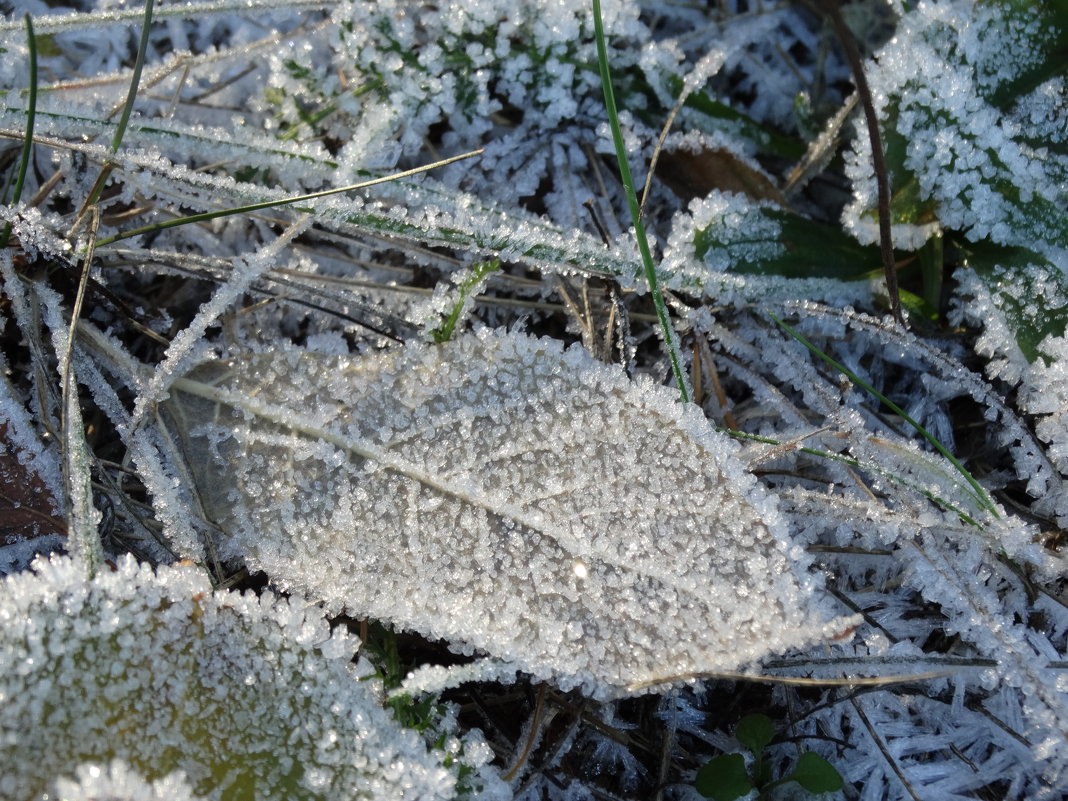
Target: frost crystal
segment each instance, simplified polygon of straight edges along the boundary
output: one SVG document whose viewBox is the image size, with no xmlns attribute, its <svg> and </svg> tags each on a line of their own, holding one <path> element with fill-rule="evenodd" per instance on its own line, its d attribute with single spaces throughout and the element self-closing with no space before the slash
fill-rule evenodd
<svg viewBox="0 0 1068 801">
<path fill-rule="evenodd" d="M 114 572 L 103 570 L 87 583 L 83 570 L 67 558 L 35 562 L 34 570 L 4 580 L 0 605 L 0 798 L 36 799 L 56 780 L 76 775 L 77 786 L 97 794 L 104 787 L 100 765 L 111 763 L 109 779 L 115 796 L 124 799 L 156 798 L 157 791 L 130 777 L 127 770 L 178 790 L 177 770 L 183 773 L 192 794 L 208 799 L 241 798 L 333 799 L 451 798 L 455 777 L 430 755 L 415 733 L 401 728 L 347 668 L 354 641 L 329 629 L 319 613 L 290 601 L 230 593 L 213 594 L 203 575 L 193 568 L 161 568 L 156 572 L 126 557 Z"/>
<path fill-rule="evenodd" d="M 106 766 L 90 763 L 77 767 L 75 780 L 63 778 L 56 780 L 54 796 L 63 801 L 202 801 L 203 797 L 194 794 L 183 773 L 179 771 L 150 783 L 136 771 L 132 769 L 121 760 L 116 759 Z"/>
<path fill-rule="evenodd" d="M 229 534 L 229 550 L 268 572 L 275 582 L 325 600 L 329 608 L 384 619 L 468 649 L 480 648 L 541 678 L 604 696 L 694 673 L 736 670 L 768 655 L 841 633 L 846 621 L 824 622 L 802 550 L 790 542 L 774 505 L 737 458 L 732 441 L 714 431 L 696 408 L 677 405 L 670 391 L 630 379 L 576 347 L 566 350 L 557 342 L 486 331 L 436 347 L 415 347 L 367 359 L 346 359 L 290 350 L 210 363 L 175 384 L 168 417 L 185 442 L 205 507 Z"/>
</svg>

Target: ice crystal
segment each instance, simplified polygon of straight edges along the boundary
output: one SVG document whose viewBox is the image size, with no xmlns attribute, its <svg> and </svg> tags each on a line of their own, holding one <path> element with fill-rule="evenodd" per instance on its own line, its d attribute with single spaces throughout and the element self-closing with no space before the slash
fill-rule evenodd
<svg viewBox="0 0 1068 801">
<path fill-rule="evenodd" d="M 765 656 L 840 633 L 845 622 L 823 622 L 804 555 L 781 530 L 777 511 L 736 457 L 734 444 L 712 430 L 697 410 L 676 405 L 671 394 L 596 362 L 586 351 L 547 340 L 487 331 L 445 344 L 362 359 L 341 359 L 290 350 L 206 365 L 190 380 L 177 381 L 169 414 L 185 439 L 205 507 L 229 533 L 228 551 L 267 571 L 277 583 L 321 597 L 331 609 L 380 618 L 466 648 L 480 648 L 535 675 L 603 695 L 623 693 L 631 685 L 701 672 L 737 670 Z"/>
<path fill-rule="evenodd" d="M 451 798 L 455 777 L 426 749 L 415 733 L 401 728 L 347 668 L 355 643 L 341 632 L 331 633 L 320 612 L 296 601 L 212 592 L 203 574 L 191 567 L 151 569 L 125 557 L 114 572 L 102 570 L 89 582 L 80 567 L 66 558 L 35 562 L 33 571 L 6 578 L 0 596 L 0 711 L 1 795 L 6 798 L 35 798 L 56 779 L 73 776 L 85 787 L 84 763 L 107 764 L 116 758 L 153 783 L 181 770 L 193 793 L 206 799 L 257 797 L 317 799 Z M 111 781 L 123 783 L 124 772 L 111 767 Z"/>
<path fill-rule="evenodd" d="M 586 6 L 552 0 L 343 2 L 256 0 L 157 4 L 136 108 L 118 153 L 107 148 L 129 81 L 143 11 L 122 0 L 98 0 L 93 12 L 56 14 L 45 0 L 24 1 L 34 18 L 41 70 L 33 155 L 21 204 L 0 206 L 13 238 L 0 257 L 7 330 L 0 399 L 20 468 L 40 473 L 62 498 L 60 463 L 37 433 L 59 431 L 55 367 L 68 348 L 69 294 L 89 232 L 70 227 L 103 162 L 112 161 L 86 300 L 70 357 L 95 459 L 82 473 L 80 506 L 95 537 L 90 501 L 112 498 L 103 542 L 162 559 L 245 560 L 275 583 L 490 656 L 416 670 L 390 694 L 392 710 L 445 708 L 432 693 L 473 680 L 509 683 L 517 670 L 610 697 L 690 671 L 730 669 L 764 655 L 762 670 L 812 678 L 950 671 L 953 675 L 865 692 L 771 690 L 773 706 L 796 708 L 796 733 L 835 763 L 864 799 L 1061 798 L 1068 773 L 1064 665 L 1068 615 L 1057 591 L 1065 570 L 1048 529 L 1068 524 L 1068 251 L 1064 1 L 856 0 L 841 7 L 865 57 L 892 178 L 894 228 L 904 284 L 957 261 L 954 322 L 982 329 L 978 338 L 922 339 L 869 315 L 878 291 L 877 225 L 867 137 L 856 103 L 840 103 L 850 78 L 829 24 L 801 3 L 605 4 L 609 49 L 632 170 L 645 174 L 661 127 L 675 109 L 645 210 L 706 413 L 718 423 L 767 440 L 735 450 L 665 392 L 549 342 L 493 333 L 381 355 L 387 340 L 447 339 L 464 323 L 562 330 L 550 291 L 561 288 L 592 352 L 604 355 L 618 343 L 630 369 L 656 374 L 660 355 L 632 291 L 642 289 L 619 186 L 603 159 L 611 150 Z M 3 673 L 3 707 L 55 696 L 46 721 L 19 725 L 19 771 L 47 759 L 27 798 L 218 798 L 203 765 L 250 767 L 284 751 L 263 782 L 301 762 L 308 787 L 352 769 L 353 725 L 317 741 L 287 718 L 332 675 L 349 708 L 376 708 L 367 681 L 356 687 L 318 616 L 277 602 L 208 595 L 207 583 L 162 597 L 157 585 L 178 579 L 122 565 L 129 593 L 70 577 L 93 600 L 60 613 L 9 614 L 2 625 L 52 627 L 48 657 Z M 523 798 L 602 798 L 593 770 L 634 776 L 634 797 L 648 797 L 660 775 L 640 753 L 650 719 L 630 738 L 632 704 L 582 701 L 574 719 L 546 689 L 547 722 L 512 789 Z M 257 653 L 274 657 L 269 689 L 228 702 L 190 691 L 184 726 L 163 731 L 172 685 L 195 686 L 226 655 L 240 668 L 266 615 L 314 616 L 321 633 L 306 642 L 281 623 Z M 424 175 L 291 207 L 155 231 L 134 248 L 112 235 L 184 214 L 291 197 L 481 146 L 482 155 Z M 695 755 L 737 747 L 713 709 L 724 688 L 710 684 L 707 697 L 665 708 L 667 781 L 688 779 Z M 428 772 L 449 758 L 458 795 L 476 774 L 497 798 L 511 793 L 480 771 L 491 754 L 449 710 L 409 744 Z M 753 308 L 759 301 L 957 451 L 982 486 L 972 484 L 867 393 L 849 385 Z M 177 655 L 108 726 L 108 752 L 75 751 L 68 717 L 125 691 L 155 647 Z M 0 125 L 11 138 L 25 131 L 29 53 L 22 19 L 0 19 Z M 771 656 L 829 633 L 802 545 L 833 579 L 835 596 L 865 616 L 857 635 L 801 654 Z M 840 227 L 838 136 L 852 125 L 853 148 L 844 158 L 855 196 Z M 800 184 L 775 178 L 823 127 Z M 207 666 L 185 671 L 185 648 L 203 636 L 203 620 L 234 619 L 191 650 Z M 489 259 L 500 258 L 489 296 L 472 303 Z M 95 635 L 136 607 L 149 622 Z M 585 730 L 593 715 L 631 747 Z M 231 706 L 254 726 L 222 733 Z M 771 745 L 768 764 L 786 766 L 792 745 Z M 974 345 L 992 383 L 966 369 Z M 173 428 L 153 425 L 169 392 Z M 219 352 L 231 356 L 187 374 L 188 366 Z M 167 337 L 161 350 L 131 318 Z M 593 335 L 609 319 L 619 342 Z M 410 300 L 437 281 L 422 309 Z"/>
<path fill-rule="evenodd" d="M 55 781 L 53 794 L 44 796 L 45 801 L 53 797 L 62 801 L 205 801 L 204 797 L 196 795 L 181 770 L 150 782 L 120 759 L 116 759 L 105 765 L 87 763 L 77 767 L 74 779 L 60 778 Z"/>
</svg>

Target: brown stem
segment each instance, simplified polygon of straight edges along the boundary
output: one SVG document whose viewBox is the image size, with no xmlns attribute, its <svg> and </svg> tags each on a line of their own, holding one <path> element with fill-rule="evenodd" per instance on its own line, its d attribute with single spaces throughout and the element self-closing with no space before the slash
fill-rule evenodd
<svg viewBox="0 0 1068 801">
<path fill-rule="evenodd" d="M 830 20 L 840 41 L 854 78 L 864 111 L 872 152 L 872 157 L 878 192 L 878 216 L 880 235 L 880 252 L 893 316 L 900 324 L 904 325 L 896 274 L 891 233 L 890 192 L 890 183 L 875 109 L 864 71 L 863 64 L 854 36 L 842 17 L 837 0 L 817 0 L 820 8 Z"/>
</svg>

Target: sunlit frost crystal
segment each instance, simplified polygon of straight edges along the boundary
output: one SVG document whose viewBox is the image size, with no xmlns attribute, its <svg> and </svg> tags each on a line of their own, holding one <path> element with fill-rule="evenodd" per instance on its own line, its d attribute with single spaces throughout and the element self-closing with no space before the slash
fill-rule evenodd
<svg viewBox="0 0 1068 801">
<path fill-rule="evenodd" d="M 52 787 L 88 786 L 97 794 L 109 787 L 121 798 L 155 798 L 155 784 L 204 799 L 451 799 L 455 778 L 431 756 L 416 733 L 400 727 L 347 668 L 355 642 L 330 631 L 320 612 L 295 603 L 232 593 L 213 594 L 202 573 L 192 568 L 160 568 L 157 573 L 130 559 L 86 582 L 81 567 L 67 558 L 35 562 L 34 570 L 9 577 L 0 588 L 0 799 L 35 799 Z"/>
<path fill-rule="evenodd" d="M 621 370 L 595 361 L 584 349 L 520 335 L 485 332 L 435 347 L 411 347 L 380 356 L 348 359 L 303 352 L 276 353 L 205 365 L 191 380 L 176 384 L 168 414 L 185 440 L 206 508 L 229 533 L 229 548 L 284 587 L 306 591 L 336 609 L 385 620 L 467 648 L 478 648 L 544 679 L 607 697 L 689 673 L 736 670 L 763 657 L 840 633 L 846 623 L 823 621 L 803 551 L 791 543 L 775 507 L 736 456 L 735 444 L 713 430 L 697 408 L 678 404 L 668 389 L 629 380 Z M 235 419 L 230 403 L 252 413 Z M 218 403 L 193 396 L 213 393 Z"/>
<path fill-rule="evenodd" d="M 130 769 L 122 760 L 113 760 L 109 765 L 87 764 L 79 766 L 75 772 L 76 779 L 58 779 L 55 783 L 54 797 L 63 801 L 202 801 L 202 797 L 194 795 L 184 776 L 180 771 L 149 783 L 137 771 Z"/>
</svg>

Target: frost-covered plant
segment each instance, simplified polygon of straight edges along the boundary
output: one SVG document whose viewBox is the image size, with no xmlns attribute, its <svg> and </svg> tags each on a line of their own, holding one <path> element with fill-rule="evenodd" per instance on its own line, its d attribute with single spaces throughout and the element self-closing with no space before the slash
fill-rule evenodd
<svg viewBox="0 0 1068 801">
<path fill-rule="evenodd" d="M 332 16 L 336 31 L 329 62 L 276 56 L 267 101 L 282 108 L 291 126 L 311 122 L 311 132 L 321 131 L 344 144 L 338 156 L 343 165 L 393 166 L 399 158 L 425 154 L 429 142 L 449 153 L 489 144 L 485 158 L 463 171 L 489 172 L 491 179 L 473 185 L 483 193 L 506 185 L 512 198 L 533 196 L 543 175 L 564 171 L 585 171 L 587 158 L 579 145 L 592 142 L 603 113 L 590 18 L 585 6 L 541 0 L 524 0 L 504 6 L 496 2 L 448 2 L 431 5 L 393 0 L 341 4 Z M 633 4 L 612 3 L 605 12 L 610 33 L 627 46 L 621 51 L 647 95 L 660 88 L 661 102 L 671 102 L 664 80 L 676 70 L 683 56 L 668 45 L 654 45 Z M 321 105 L 309 109 L 309 92 Z M 646 104 L 645 94 L 635 94 L 635 102 Z"/>
<path fill-rule="evenodd" d="M 356 643 L 341 631 L 331 632 L 320 611 L 299 602 L 249 594 L 213 593 L 204 574 L 194 567 L 152 569 L 124 557 L 115 571 L 104 570 L 87 582 L 82 566 L 63 558 L 36 562 L 32 571 L 6 578 L 0 591 L 0 757 L 0 796 L 32 799 L 66 776 L 83 786 L 100 768 L 79 768 L 84 763 L 107 764 L 117 759 L 150 781 L 178 781 L 164 778 L 179 770 L 197 797 L 216 799 L 286 798 L 317 799 L 452 798 L 456 778 L 413 732 L 401 728 L 380 705 L 370 684 L 358 680 L 348 665 Z"/>
<path fill-rule="evenodd" d="M 955 1 L 923 3 L 901 18 L 894 40 L 878 53 L 869 77 L 886 130 L 888 167 L 892 170 L 895 192 L 892 202 L 898 247 L 914 250 L 942 229 L 958 232 L 968 241 L 1027 248 L 1054 260 L 1068 245 L 1068 219 L 1064 182 L 1068 172 L 1068 154 L 1065 150 L 1063 47 L 1068 40 L 1068 8 L 1062 3 L 991 0 L 976 3 Z M 849 171 L 856 196 L 845 217 L 846 226 L 864 241 L 875 241 L 875 192 L 866 137 L 855 138 Z"/>
<path fill-rule="evenodd" d="M 887 158 L 895 189 L 891 204 L 897 248 L 920 251 L 921 260 L 941 253 L 943 240 L 961 251 L 956 319 L 967 319 L 985 328 L 976 349 L 992 358 L 989 374 L 1021 386 L 1022 407 L 1033 414 L 1048 415 L 1040 426 L 1041 436 L 1059 453 L 1066 448 L 1063 389 L 1047 366 L 1061 362 L 1068 311 L 1068 105 L 1064 51 L 1068 41 L 1068 3 L 989 0 L 985 2 L 925 2 L 903 16 L 895 37 L 879 54 L 869 74 L 886 137 Z M 856 196 L 844 215 L 845 225 L 864 242 L 875 239 L 875 192 L 866 138 L 857 136 L 848 167 Z M 1067 520 L 1065 504 L 1057 504 L 1060 520 Z"/>
</svg>

